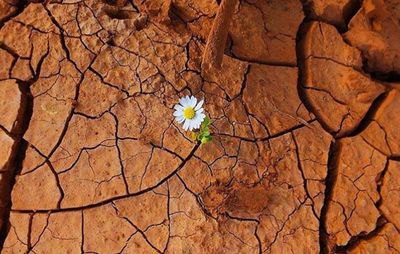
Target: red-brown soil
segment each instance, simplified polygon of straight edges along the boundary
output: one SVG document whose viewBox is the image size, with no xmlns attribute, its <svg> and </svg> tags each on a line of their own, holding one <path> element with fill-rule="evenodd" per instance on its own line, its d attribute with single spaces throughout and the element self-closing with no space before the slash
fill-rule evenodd
<svg viewBox="0 0 400 254">
<path fill-rule="evenodd" d="M 1 253 L 230 253 L 400 253 L 400 0 L 240 0 L 234 11 L 221 67 L 203 75 L 201 67 L 204 50 L 218 7 L 217 0 L 114 0 L 54 0 L 46 1 L 0 0 L 0 237 Z M 212 121 L 213 142 L 199 146 L 173 118 L 173 107 L 185 94 L 205 99 L 205 108 Z"/>
</svg>

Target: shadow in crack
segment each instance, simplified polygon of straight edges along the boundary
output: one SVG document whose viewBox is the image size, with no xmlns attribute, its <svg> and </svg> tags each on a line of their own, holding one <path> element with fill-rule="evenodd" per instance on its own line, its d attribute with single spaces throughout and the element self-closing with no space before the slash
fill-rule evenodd
<svg viewBox="0 0 400 254">
<path fill-rule="evenodd" d="M 106 15 L 112 19 L 115 19 L 122 20 L 134 18 L 132 16 L 132 12 L 130 11 L 121 10 L 117 8 L 113 7 L 104 7 L 104 9 L 103 10 Z M 135 15 L 136 17 L 136 12 Z"/>
<path fill-rule="evenodd" d="M 102 0 L 103 3 L 114 6 L 122 7 L 126 5 L 127 4 L 127 0 Z"/>
</svg>

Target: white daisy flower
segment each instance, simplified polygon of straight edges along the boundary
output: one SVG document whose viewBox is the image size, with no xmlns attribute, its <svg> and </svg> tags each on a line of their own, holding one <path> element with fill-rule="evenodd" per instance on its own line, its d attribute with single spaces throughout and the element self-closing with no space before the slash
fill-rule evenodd
<svg viewBox="0 0 400 254">
<path fill-rule="evenodd" d="M 174 106 L 175 111 L 173 114 L 175 118 L 178 123 L 183 123 L 183 129 L 187 131 L 187 130 L 191 131 L 194 129 L 199 129 L 205 117 L 203 106 L 204 100 L 202 100 L 197 103 L 197 99 L 193 96 L 187 96 L 180 99 L 178 104 Z"/>
</svg>

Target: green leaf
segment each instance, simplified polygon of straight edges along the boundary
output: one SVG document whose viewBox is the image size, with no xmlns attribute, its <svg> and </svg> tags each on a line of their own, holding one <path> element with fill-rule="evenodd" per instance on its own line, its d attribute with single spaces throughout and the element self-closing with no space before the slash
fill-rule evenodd
<svg viewBox="0 0 400 254">
<path fill-rule="evenodd" d="M 209 117 L 205 117 L 202 123 L 198 132 L 196 132 L 196 137 L 195 135 L 196 140 L 200 141 L 202 143 L 200 144 L 205 144 L 212 140 L 212 137 L 210 132 L 209 127 L 211 124 L 210 118 Z"/>
<path fill-rule="evenodd" d="M 201 139 L 201 143 L 204 144 L 205 144 L 212 140 L 212 137 L 210 136 L 205 136 Z"/>
<path fill-rule="evenodd" d="M 210 124 L 210 119 L 206 116 L 201 124 L 201 128 L 203 129 L 208 127 Z"/>
<path fill-rule="evenodd" d="M 201 139 L 205 136 L 200 132 L 197 136 L 197 140 L 200 141 L 201 141 Z"/>
<path fill-rule="evenodd" d="M 207 128 L 203 130 L 202 133 L 203 136 L 210 136 L 210 133 L 209 128 Z"/>
</svg>

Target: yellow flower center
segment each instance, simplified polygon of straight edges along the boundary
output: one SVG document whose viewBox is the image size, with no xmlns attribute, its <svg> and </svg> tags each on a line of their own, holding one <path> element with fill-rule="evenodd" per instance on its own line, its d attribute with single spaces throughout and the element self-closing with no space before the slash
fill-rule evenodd
<svg viewBox="0 0 400 254">
<path fill-rule="evenodd" d="M 195 115 L 195 112 L 194 108 L 190 107 L 188 107 L 183 110 L 183 114 L 184 118 L 189 119 L 193 119 Z"/>
</svg>

